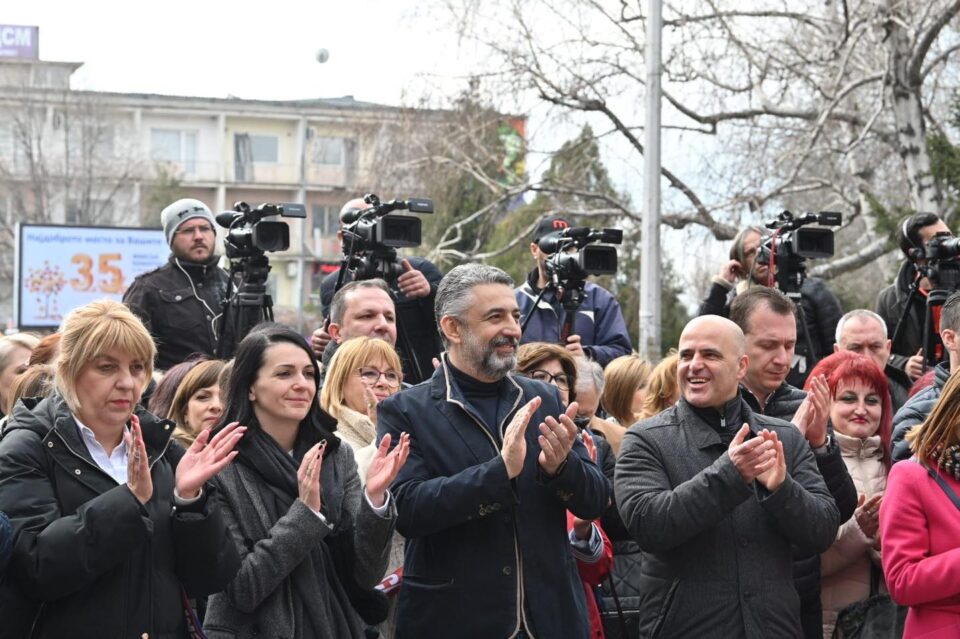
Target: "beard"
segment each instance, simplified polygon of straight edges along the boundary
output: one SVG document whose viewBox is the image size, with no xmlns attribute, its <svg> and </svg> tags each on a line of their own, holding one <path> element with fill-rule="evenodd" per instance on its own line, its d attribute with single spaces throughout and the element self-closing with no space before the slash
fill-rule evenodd
<svg viewBox="0 0 960 639">
<path fill-rule="evenodd" d="M 517 359 L 516 350 L 508 354 L 500 354 L 495 349 L 501 346 L 513 346 L 515 350 L 519 343 L 518 339 L 505 336 L 498 337 L 485 344 L 470 330 L 463 331 L 461 348 L 465 359 L 475 365 L 480 372 L 489 377 L 499 379 L 504 377 L 515 368 Z"/>
</svg>

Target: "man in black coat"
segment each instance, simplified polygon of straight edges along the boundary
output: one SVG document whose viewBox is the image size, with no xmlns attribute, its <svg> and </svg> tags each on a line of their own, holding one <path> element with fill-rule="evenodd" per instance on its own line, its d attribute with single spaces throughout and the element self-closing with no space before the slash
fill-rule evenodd
<svg viewBox="0 0 960 639">
<path fill-rule="evenodd" d="M 682 397 L 676 406 L 631 427 L 625 435 L 616 469 L 615 488 L 624 522 L 643 550 L 640 636 L 662 638 L 801 638 L 800 607 L 792 576 L 791 547 L 796 545 L 809 553 L 822 553 L 833 543 L 840 523 L 838 510 L 817 468 L 810 447 L 792 424 L 755 413 L 740 395 L 739 384 L 747 372 L 744 333 L 728 319 L 710 316 L 697 318 L 688 323 L 680 337 L 678 377 Z"/>
<path fill-rule="evenodd" d="M 896 236 L 899 247 L 907 259 L 903 262 L 894 282 L 879 293 L 876 304 L 876 311 L 887 324 L 887 333 L 893 341 L 890 362 L 893 366 L 902 371 L 914 382 L 924 371 L 924 355 L 922 351 L 925 328 L 926 298 L 934 284 L 917 269 L 926 265 L 926 261 L 922 256 L 928 242 L 938 234 L 953 236 L 948 226 L 935 213 L 917 213 L 903 220 L 898 228 Z M 935 332 L 941 331 L 937 321 L 929 328 Z M 903 325 L 898 336 L 897 329 L 902 320 Z"/>
<path fill-rule="evenodd" d="M 430 378 L 433 372 L 432 360 L 439 356 L 442 349 L 433 314 L 436 289 L 443 275 L 437 266 L 425 258 L 413 256 L 401 259 L 393 266 L 401 271 L 385 278 L 395 306 L 395 345 L 402 361 L 405 383 L 416 384 Z M 310 343 L 318 357 L 325 361 L 324 352 L 332 337 L 326 322 L 329 318 L 341 269 L 337 269 L 324 277 L 321 283 L 321 302 L 325 323 L 314 331 Z M 355 199 L 346 203 L 341 210 L 341 219 L 346 215 L 368 207 L 362 199 Z M 353 272 L 347 272 L 340 286 L 354 280 Z M 338 241 L 343 242 L 343 230 L 337 232 Z"/>
<path fill-rule="evenodd" d="M 151 334 L 157 346 L 157 369 L 165 370 L 188 359 L 192 354 L 199 353 L 212 357 L 216 357 L 219 340 L 219 327 L 223 301 L 227 292 L 228 274 L 217 265 L 219 258 L 215 253 L 215 221 L 209 208 L 202 202 L 192 199 L 180 199 L 161 211 L 161 222 L 172 253 L 167 264 L 137 277 L 124 294 L 123 301 L 140 319 Z"/>
<path fill-rule="evenodd" d="M 755 412 L 791 422 L 808 394 L 787 383 L 786 379 L 797 338 L 794 303 L 777 289 L 764 287 L 749 290 L 735 299 L 731 307 L 731 320 L 738 325 L 745 335 L 748 364 L 741 390 L 744 399 Z M 852 516 L 857 504 L 856 488 L 843 461 L 839 447 L 824 427 L 808 426 L 805 421 L 801 425 L 806 440 L 813 452 L 816 465 L 837 506 L 842 523 Z M 820 553 L 810 553 L 795 547 L 793 573 L 801 604 L 801 621 L 806 639 L 820 639 L 822 635 L 822 609 L 820 599 Z"/>
<path fill-rule="evenodd" d="M 436 293 L 436 315 L 447 350 L 431 379 L 384 400 L 378 408 L 378 436 L 389 434 L 395 442 L 402 432 L 410 433 L 410 454 L 392 487 L 398 513 L 397 529 L 406 539 L 403 582 L 398 599 L 397 639 L 444 637 L 490 639 L 553 637 L 587 639 L 589 632 L 583 589 L 574 562 L 566 526 L 567 510 L 583 519 L 597 519 L 605 510 L 610 494 L 609 485 L 578 437 L 573 420 L 578 406 L 574 402 L 564 412 L 557 389 L 539 381 L 512 375 L 520 336 L 519 311 L 513 291 L 513 279 L 497 268 L 471 263 L 453 268 L 442 281 Z"/>
<path fill-rule="evenodd" d="M 833 352 L 836 325 L 842 313 L 839 301 L 822 280 L 807 276 L 800 288 L 800 306 L 803 311 L 802 320 L 798 313 L 796 321 L 797 343 L 795 349 L 795 356 L 786 381 L 797 387 L 803 386 L 807 376 L 817 361 Z M 769 231 L 761 227 L 746 227 L 735 237 L 730 250 L 730 259 L 721 267 L 698 311 L 698 316 L 711 314 L 729 318 L 731 305 L 736 296 L 752 288 L 769 286 L 771 275 L 768 265 L 757 260 L 762 243 L 769 235 Z"/>
</svg>

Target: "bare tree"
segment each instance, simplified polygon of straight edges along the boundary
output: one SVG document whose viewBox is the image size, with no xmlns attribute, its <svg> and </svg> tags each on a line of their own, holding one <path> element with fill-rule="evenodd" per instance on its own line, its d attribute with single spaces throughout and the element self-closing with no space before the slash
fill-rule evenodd
<svg viewBox="0 0 960 639">
<path fill-rule="evenodd" d="M 0 94 L 0 207 L 5 213 L 0 220 L 0 282 L 10 283 L 12 278 L 16 223 L 65 223 L 95 225 L 115 222 L 119 206 L 126 206 L 125 193 L 139 178 L 143 164 L 138 154 L 137 143 L 125 128 L 128 119 L 112 110 L 98 94 L 64 90 L 5 87 Z"/>
<path fill-rule="evenodd" d="M 891 210 L 932 210 L 946 213 L 939 186 L 931 174 L 926 130 L 940 130 L 956 80 L 955 54 L 960 45 L 954 19 L 960 11 L 960 0 L 806 1 L 676 0 L 664 6 L 663 90 L 668 141 L 703 149 L 700 160 L 678 164 L 666 146 L 663 177 L 669 187 L 663 222 L 673 228 L 701 226 L 718 239 L 730 238 L 743 221 L 783 207 L 842 209 L 860 241 L 844 246 L 835 261 L 818 268 L 825 275 L 835 275 L 864 265 L 891 250 L 889 234 L 881 231 Z M 488 52 L 486 80 L 502 94 L 533 97 L 555 107 L 557 115 L 580 114 L 593 120 L 642 158 L 643 147 L 636 123 L 644 89 L 644 2 L 632 0 L 443 0 L 464 39 Z"/>
</svg>

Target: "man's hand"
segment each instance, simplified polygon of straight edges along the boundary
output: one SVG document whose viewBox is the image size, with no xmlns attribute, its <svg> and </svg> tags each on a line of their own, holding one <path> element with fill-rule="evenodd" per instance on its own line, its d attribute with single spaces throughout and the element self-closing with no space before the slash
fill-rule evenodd
<svg viewBox="0 0 960 639">
<path fill-rule="evenodd" d="M 740 474 L 745 483 L 749 484 L 761 474 L 773 468 L 777 461 L 775 444 L 759 436 L 746 440 L 746 436 L 750 431 L 749 426 L 745 423 L 732 440 L 728 448 L 728 455 Z"/>
<path fill-rule="evenodd" d="M 908 359 L 905 368 L 906 373 L 912 382 L 915 381 L 924 374 L 925 370 L 923 354 L 923 349 L 921 348 L 918 353 Z"/>
<path fill-rule="evenodd" d="M 405 272 L 398 277 L 397 282 L 399 289 L 409 298 L 421 298 L 430 295 L 430 285 L 423 273 L 415 269 L 405 257 L 401 263 Z"/>
<path fill-rule="evenodd" d="M 526 455 L 526 445 L 525 434 L 526 428 L 532 416 L 540 406 L 542 400 L 539 396 L 532 399 L 517 411 L 504 433 L 501 454 L 508 474 L 508 478 L 513 479 L 521 473 Z"/>
<path fill-rule="evenodd" d="M 774 465 L 769 469 L 759 474 L 755 479 L 759 482 L 771 493 L 775 492 L 782 484 L 786 477 L 787 472 L 786 461 L 782 443 L 775 432 L 764 429 L 759 435 L 763 440 L 774 445 L 775 449 Z"/>
<path fill-rule="evenodd" d="M 322 326 L 314 331 L 311 337 L 311 345 L 317 358 L 321 358 L 327 345 L 332 339 L 331 335 L 326 330 L 324 326 Z"/>
<path fill-rule="evenodd" d="M 571 335 L 567 337 L 567 342 L 565 346 L 566 350 L 571 353 L 575 357 L 586 357 L 586 355 L 581 344 L 581 337 L 578 335 Z"/>
<path fill-rule="evenodd" d="M 731 284 L 734 284 L 743 272 L 743 266 L 738 260 L 729 260 L 721 266 L 718 276 Z"/>
<path fill-rule="evenodd" d="M 539 425 L 540 435 L 538 439 L 541 449 L 538 459 L 541 468 L 550 476 L 556 475 L 569 453 L 576 439 L 578 429 L 572 420 L 577 415 L 578 407 L 577 402 L 572 402 L 558 420 L 548 416 L 544 422 Z"/>
<path fill-rule="evenodd" d="M 827 434 L 827 425 L 831 408 L 831 403 L 829 389 L 825 376 L 822 375 L 811 379 L 810 389 L 798 410 L 791 421 L 804 436 L 813 448 L 819 448 L 826 444 Z"/>
</svg>

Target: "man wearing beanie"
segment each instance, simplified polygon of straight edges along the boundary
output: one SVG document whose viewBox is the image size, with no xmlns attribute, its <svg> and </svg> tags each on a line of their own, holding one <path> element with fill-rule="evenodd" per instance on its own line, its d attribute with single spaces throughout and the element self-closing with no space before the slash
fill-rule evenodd
<svg viewBox="0 0 960 639">
<path fill-rule="evenodd" d="M 143 322 L 156 341 L 158 354 L 157 369 L 166 370 L 198 353 L 212 357 L 216 355 L 221 306 L 227 290 L 228 274 L 217 265 L 219 257 L 214 253 L 216 239 L 215 220 L 208 206 L 196 199 L 185 198 L 172 203 L 161 212 L 161 224 L 172 253 L 167 264 L 137 277 L 124 296 L 123 301 Z"/>
<path fill-rule="evenodd" d="M 514 290 L 523 321 L 533 314 L 523 331 L 521 343 L 535 342 L 562 343 L 574 355 L 586 356 L 604 366 L 617 357 L 631 353 L 632 346 L 619 303 L 609 291 L 589 281 L 585 283 L 583 303 L 576 312 L 572 333 L 564 340 L 559 339 L 566 314 L 551 283 L 545 264 L 550 255 L 540 248 L 539 242 L 547 237 L 559 234 L 571 224 L 565 219 L 556 215 L 549 215 L 540 220 L 536 227 L 530 248 L 537 265 L 529 274 L 526 281 Z M 534 304 L 544 287 L 549 287 L 535 308 Z"/>
</svg>

